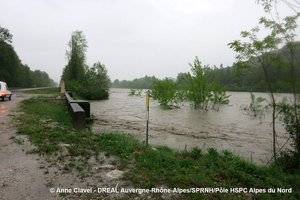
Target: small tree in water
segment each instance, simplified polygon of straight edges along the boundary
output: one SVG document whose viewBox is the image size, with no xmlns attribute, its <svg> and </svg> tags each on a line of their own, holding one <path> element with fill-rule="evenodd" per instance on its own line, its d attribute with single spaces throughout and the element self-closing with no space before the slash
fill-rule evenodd
<svg viewBox="0 0 300 200">
<path fill-rule="evenodd" d="M 197 109 L 208 110 L 216 107 L 214 106 L 220 104 L 225 104 L 229 103 L 229 97 L 226 93 L 224 88 L 220 87 L 217 80 L 212 80 L 212 76 L 213 70 L 207 65 L 202 65 L 198 58 L 196 57 L 193 64 L 189 64 L 191 67 L 192 74 L 187 72 L 186 77 L 186 82 L 184 88 L 186 92 L 187 99 L 191 101 L 194 108 Z"/>
<path fill-rule="evenodd" d="M 272 16 L 271 20 L 264 17 L 260 18 L 259 24 L 261 24 L 265 30 L 269 31 L 268 35 L 262 39 L 258 39 L 258 35 L 260 31 L 260 27 L 256 27 L 249 31 L 245 31 L 241 32 L 241 36 L 247 39 L 247 42 L 241 42 L 239 39 L 228 44 L 237 54 L 236 58 L 238 62 L 237 66 L 247 66 L 247 67 L 255 65 L 260 66 L 263 70 L 268 91 L 270 96 L 272 111 L 272 121 L 273 143 L 273 156 L 276 161 L 276 156 L 279 151 L 276 151 L 276 131 L 275 127 L 277 110 L 283 116 L 282 118 L 285 124 L 285 128 L 290 135 L 294 136 L 294 141 L 296 145 L 296 153 L 300 159 L 300 140 L 299 109 L 299 101 L 297 97 L 298 90 L 297 85 L 297 79 L 295 76 L 296 65 L 300 66 L 296 62 L 296 57 L 294 41 L 295 33 L 294 33 L 297 26 L 296 20 L 300 16 L 298 12 L 293 16 L 285 17 L 282 23 L 279 17 L 277 9 L 275 11 L 277 22 Z M 290 85 L 290 87 L 293 94 L 293 100 L 292 105 L 286 104 L 286 101 L 279 104 L 276 101 L 274 95 L 275 88 L 273 84 L 274 83 L 270 68 L 271 66 L 282 67 L 289 67 L 291 73 L 290 76 L 290 80 L 286 83 Z M 278 45 L 283 43 L 284 42 L 287 47 L 288 51 L 286 52 L 289 58 L 288 60 L 284 60 L 281 55 L 277 51 Z M 267 0 L 269 1 L 261 1 L 267 13 L 271 12 L 273 6 L 272 3 L 274 3 L 276 8 L 277 1 Z"/>
<path fill-rule="evenodd" d="M 154 87 L 152 91 L 152 97 L 155 99 L 157 99 L 161 106 L 165 109 L 170 109 L 174 107 L 178 107 L 179 100 L 177 94 L 178 92 L 176 88 L 177 83 L 167 78 L 166 78 L 162 80 L 156 80 L 154 83 Z"/>
</svg>

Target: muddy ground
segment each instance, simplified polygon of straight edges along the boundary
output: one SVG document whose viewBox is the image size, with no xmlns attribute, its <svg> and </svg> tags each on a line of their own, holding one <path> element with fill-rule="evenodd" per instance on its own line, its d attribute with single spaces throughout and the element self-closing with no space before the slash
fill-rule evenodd
<svg viewBox="0 0 300 200">
<path fill-rule="evenodd" d="M 16 117 L 20 114 L 18 111 L 18 103 L 23 100 L 33 95 L 24 94 L 20 92 L 16 92 L 13 96 L 11 101 L 0 101 L 1 108 L 0 117 L 0 196 L 0 200 L 20 200 L 28 199 L 32 200 L 49 199 L 97 199 L 127 198 L 122 194 L 114 194 L 98 193 L 98 188 L 116 188 L 126 187 L 132 188 L 124 183 L 121 178 L 124 171 L 118 170 L 116 166 L 113 157 L 108 157 L 104 154 L 100 154 L 97 159 L 93 157 L 89 159 L 87 168 L 79 173 L 76 169 L 72 169 L 66 172 L 64 169 L 65 163 L 69 161 L 68 157 L 62 161 L 57 161 L 57 155 L 46 156 L 46 155 L 27 154 L 26 152 L 34 148 L 28 140 L 26 136 L 17 134 L 17 122 Z M 74 193 L 74 188 L 88 189 L 92 188 L 91 194 L 78 193 Z M 58 188 L 62 189 L 71 190 L 70 195 L 69 192 L 59 194 Z M 146 198 L 143 195 L 134 195 L 130 197 L 135 199 Z"/>
<path fill-rule="evenodd" d="M 16 135 L 16 128 L 13 124 L 12 120 L 12 116 L 16 115 L 17 107 L 18 103 L 29 96 L 21 93 L 15 93 L 13 96 L 11 101 L 1 101 L 1 112 L 0 123 L 1 127 L 0 132 L 0 195 L 1 193 L 0 199 L 56 199 L 56 197 L 51 195 L 47 186 L 47 179 L 44 175 L 44 171 L 41 168 L 41 163 L 40 158 L 36 155 L 26 154 L 24 147 L 14 142 L 13 138 L 18 137 L 20 141 L 25 140 Z"/>
</svg>

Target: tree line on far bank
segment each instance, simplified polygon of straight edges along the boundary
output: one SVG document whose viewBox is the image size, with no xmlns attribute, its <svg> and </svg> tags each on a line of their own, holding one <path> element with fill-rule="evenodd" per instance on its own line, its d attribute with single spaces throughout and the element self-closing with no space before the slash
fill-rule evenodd
<svg viewBox="0 0 300 200">
<path fill-rule="evenodd" d="M 210 67 L 211 71 L 210 77 L 208 81 L 211 83 L 217 80 L 220 86 L 225 88 L 228 91 L 260 92 L 267 92 L 267 89 L 263 69 L 254 64 L 253 67 L 237 67 L 237 63 L 232 66 L 225 67 L 221 64 L 218 68 L 217 66 Z M 290 77 L 290 73 L 286 67 L 275 65 L 272 63 L 269 68 L 270 73 L 275 90 L 275 92 L 291 92 L 291 87 L 285 83 Z M 154 76 L 146 76 L 141 78 L 137 78 L 133 80 L 119 80 L 117 79 L 113 81 L 111 87 L 114 88 L 126 88 L 149 89 L 153 89 L 153 83 L 159 79 Z M 288 60 L 287 47 L 285 46 L 275 52 L 283 58 L 283 60 Z M 180 79 L 188 73 L 185 72 L 180 72 L 176 78 L 167 78 L 171 81 L 182 80 Z M 294 42 L 295 48 L 295 55 L 300 55 L 300 42 Z M 295 72 L 296 76 L 300 77 L 300 70 L 297 69 Z M 248 62 L 251 63 L 255 63 L 258 61 L 255 59 L 253 59 Z M 282 61 L 281 64 L 285 64 Z"/>
<path fill-rule="evenodd" d="M 27 65 L 22 63 L 14 49 L 12 45 L 12 34 L 10 34 L 9 30 L 5 28 L 0 26 L 0 81 L 3 81 L 7 83 L 9 87 L 20 87 L 24 88 L 33 87 L 49 87 L 56 86 L 56 83 L 51 79 L 47 73 L 39 70 L 32 71 Z"/>
</svg>

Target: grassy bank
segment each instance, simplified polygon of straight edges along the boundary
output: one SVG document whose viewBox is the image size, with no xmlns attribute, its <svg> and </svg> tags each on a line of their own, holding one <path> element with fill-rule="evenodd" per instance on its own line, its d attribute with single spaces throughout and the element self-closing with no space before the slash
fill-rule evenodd
<svg viewBox="0 0 300 200">
<path fill-rule="evenodd" d="M 167 188 L 202 188 L 204 187 L 215 188 L 254 188 L 263 193 L 232 193 L 228 194 L 214 193 L 202 194 L 204 193 L 196 193 L 182 194 L 173 198 L 184 199 L 300 199 L 300 174 L 286 174 L 278 167 L 273 166 L 267 167 L 259 167 L 241 158 L 234 155 L 228 151 L 218 152 L 214 149 L 210 149 L 206 152 L 202 152 L 201 149 L 195 148 L 189 151 L 177 152 L 165 146 L 158 146 L 145 148 L 143 143 L 139 142 L 130 135 L 118 133 L 94 133 L 89 130 L 78 131 L 72 128 L 71 119 L 64 102 L 54 101 L 45 101 L 34 99 L 22 101 L 20 107 L 24 114 L 19 117 L 20 122 L 18 133 L 28 135 L 29 140 L 36 146 L 27 153 L 34 153 L 54 155 L 57 160 L 66 160 L 63 170 L 69 172 L 74 170 L 81 171 L 88 167 L 88 161 L 91 157 L 95 157 L 103 152 L 107 155 L 114 155 L 117 159 L 114 163 L 118 169 L 127 171 L 123 177 L 124 181 L 136 188 L 150 188 L 154 187 L 158 188 L 162 187 Z M 270 194 L 266 191 L 270 188 L 292 188 L 292 193 L 281 194 L 281 193 Z M 157 198 L 160 198 L 160 194 L 157 194 Z M 101 165 L 100 160 L 98 165 Z"/>
<path fill-rule="evenodd" d="M 58 87 L 54 87 L 52 88 L 47 88 L 35 89 L 24 91 L 24 93 L 31 94 L 46 94 L 59 96 L 60 94 L 60 88 Z"/>
</svg>

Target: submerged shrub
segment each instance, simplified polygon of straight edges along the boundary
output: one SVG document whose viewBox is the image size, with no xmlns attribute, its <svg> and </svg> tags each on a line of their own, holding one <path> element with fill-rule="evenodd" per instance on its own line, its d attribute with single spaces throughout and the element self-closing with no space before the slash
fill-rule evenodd
<svg viewBox="0 0 300 200">
<path fill-rule="evenodd" d="M 176 82 L 173 81 L 167 78 L 166 78 L 162 80 L 158 80 L 154 82 L 154 88 L 152 91 L 152 97 L 155 99 L 157 99 L 161 106 L 166 109 L 169 109 L 173 107 L 178 107 L 179 99 L 177 94 L 176 85 L 177 85 Z"/>
<path fill-rule="evenodd" d="M 134 88 L 130 88 L 129 96 L 131 96 L 135 95 L 136 91 L 136 89 Z"/>
<path fill-rule="evenodd" d="M 219 86 L 217 79 L 213 75 L 213 70 L 207 65 L 202 65 L 196 56 L 193 64 L 190 64 L 192 73 L 181 74 L 181 83 L 184 79 L 183 89 L 184 87 L 186 98 L 191 101 L 191 105 L 196 109 L 200 109 L 205 110 L 214 109 L 215 105 L 224 104 L 229 104 L 229 95 L 226 95 L 225 89 Z"/>
</svg>

